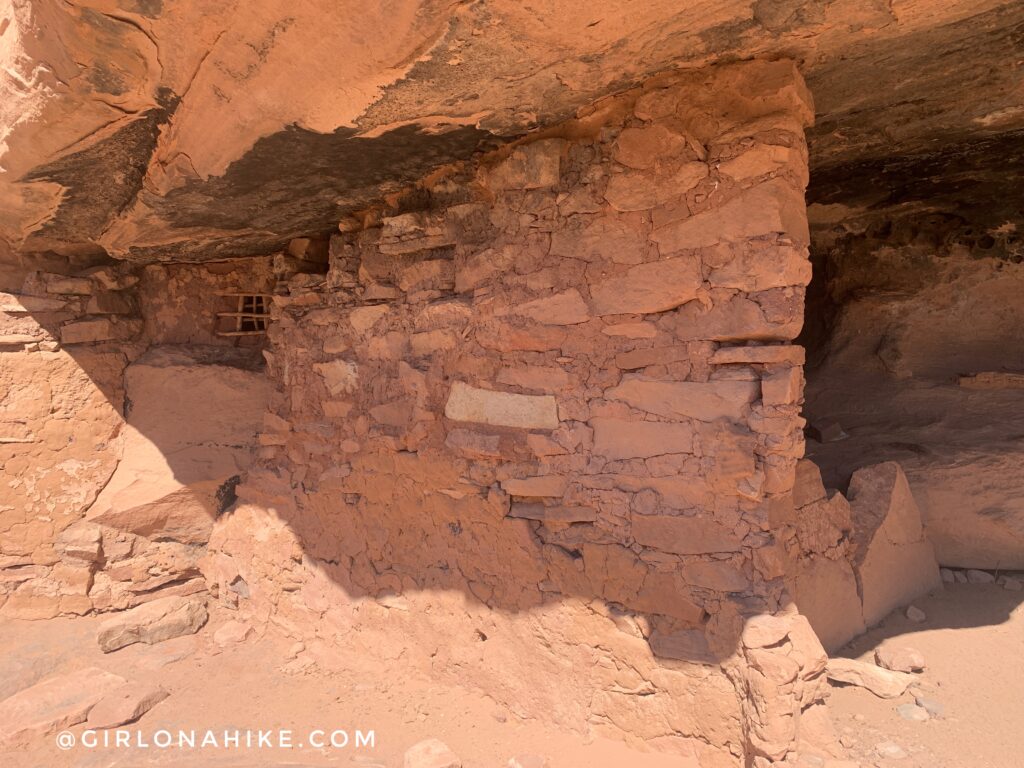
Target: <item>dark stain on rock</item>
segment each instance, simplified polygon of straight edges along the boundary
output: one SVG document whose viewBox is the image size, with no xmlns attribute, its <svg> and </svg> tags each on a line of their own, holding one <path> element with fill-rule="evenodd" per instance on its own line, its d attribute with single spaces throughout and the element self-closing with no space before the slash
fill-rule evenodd
<svg viewBox="0 0 1024 768">
<path fill-rule="evenodd" d="M 137 13 L 149 18 L 157 18 L 162 12 L 163 8 L 163 4 L 162 0 L 121 0 L 118 4 L 119 7 L 127 11 Z"/>
<path fill-rule="evenodd" d="M 840 203 L 852 206 L 865 206 L 872 210 L 884 210 L 915 203 L 926 204 L 933 211 L 945 210 L 978 224 L 995 227 L 1005 222 L 1024 220 L 1024 207 L 1018 194 L 1024 179 L 1024 131 L 1013 131 L 991 137 L 971 140 L 946 146 L 934 152 L 892 156 L 873 160 L 814 169 L 807 193 L 808 203 Z"/>
<path fill-rule="evenodd" d="M 33 238 L 72 243 L 92 242 L 104 231 L 113 219 L 131 203 L 141 188 L 149 160 L 155 148 L 161 125 L 167 121 L 178 101 L 166 90 L 160 100 L 161 106 L 146 111 L 107 138 L 87 148 L 35 169 L 22 178 L 23 182 L 45 181 L 59 183 L 66 190 L 54 218 L 33 234 Z"/>
<path fill-rule="evenodd" d="M 459 127 L 443 133 L 426 133 L 415 125 L 400 127 L 374 138 L 358 137 L 354 129 L 343 128 L 326 135 L 293 126 L 258 141 L 247 154 L 230 165 L 224 175 L 204 181 L 194 181 L 170 192 L 166 197 L 145 200 L 172 228 L 207 228 L 239 233 L 237 238 L 227 236 L 219 242 L 185 242 L 172 246 L 132 248 L 131 257 L 149 260 L 200 260 L 231 255 L 255 255 L 280 249 L 291 237 L 332 230 L 344 215 L 422 178 L 439 166 L 466 158 L 499 145 L 503 140 L 475 127 Z"/>
</svg>

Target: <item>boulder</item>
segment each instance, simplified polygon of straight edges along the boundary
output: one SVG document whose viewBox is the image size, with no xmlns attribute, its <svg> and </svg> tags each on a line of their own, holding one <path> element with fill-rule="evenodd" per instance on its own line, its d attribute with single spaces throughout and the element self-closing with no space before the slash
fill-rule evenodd
<svg viewBox="0 0 1024 768">
<path fill-rule="evenodd" d="M 891 644 L 884 644 L 875 651 L 875 659 L 878 665 L 892 671 L 908 673 L 924 671 L 926 665 L 924 657 L 918 650 L 910 647 Z"/>
<path fill-rule="evenodd" d="M 912 675 L 891 671 L 865 662 L 839 657 L 829 659 L 826 668 L 826 675 L 831 680 L 861 687 L 882 698 L 895 698 L 902 695 L 915 680 Z"/>
<path fill-rule="evenodd" d="M 919 510 L 902 469 L 896 462 L 886 462 L 857 470 L 851 478 L 849 492 L 854 528 L 853 536 L 856 547 L 853 564 L 861 587 L 865 623 L 870 626 L 879 622 L 894 609 L 906 605 L 912 600 L 941 586 L 941 578 L 932 547 L 925 534 Z"/>
<path fill-rule="evenodd" d="M 126 395 L 131 404 L 124 435 L 121 462 L 87 514 L 90 521 L 150 538 L 200 545 L 208 540 L 213 521 L 232 497 L 223 490 L 247 468 L 255 438 L 267 406 L 271 383 L 259 372 L 228 364 L 232 359 L 171 346 L 155 347 L 125 371 Z"/>
<path fill-rule="evenodd" d="M 117 614 L 103 623 L 98 630 L 97 640 L 102 650 L 107 653 L 134 643 L 154 644 L 172 638 L 194 633 L 206 623 L 208 616 L 205 605 L 201 599 L 173 596 L 154 600 L 127 611 Z"/>
<path fill-rule="evenodd" d="M 49 734 L 85 721 L 93 707 L 109 693 L 126 683 L 123 678 L 95 667 L 88 667 L 66 675 L 56 675 L 21 691 L 0 702 L 0 747 L 7 749 L 23 745 L 28 738 Z"/>
</svg>

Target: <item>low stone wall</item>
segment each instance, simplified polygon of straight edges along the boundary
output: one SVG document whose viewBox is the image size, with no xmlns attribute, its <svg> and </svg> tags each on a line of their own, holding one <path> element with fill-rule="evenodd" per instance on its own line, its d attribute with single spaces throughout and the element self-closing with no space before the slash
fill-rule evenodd
<svg viewBox="0 0 1024 768">
<path fill-rule="evenodd" d="M 451 681 L 482 688 L 523 716 L 551 718 L 569 728 L 593 728 L 701 758 L 703 765 L 768 764 L 798 747 L 800 713 L 822 697 L 824 653 L 803 618 L 785 611 L 784 564 L 775 548 L 772 521 L 791 501 L 795 463 L 802 454 L 802 349 L 790 344 L 802 325 L 804 287 L 810 276 L 803 194 L 807 173 L 803 128 L 813 115 L 807 92 L 792 64 L 756 62 L 666 79 L 596 105 L 585 116 L 468 166 L 437 175 L 382 209 L 343 222 L 331 245 L 327 276 L 300 275 L 274 302 L 267 370 L 277 389 L 261 435 L 257 466 L 238 490 L 242 503 L 216 525 L 205 570 L 223 600 L 306 638 L 316 636 L 322 657 L 355 644 L 384 660 L 401 657 Z"/>
</svg>

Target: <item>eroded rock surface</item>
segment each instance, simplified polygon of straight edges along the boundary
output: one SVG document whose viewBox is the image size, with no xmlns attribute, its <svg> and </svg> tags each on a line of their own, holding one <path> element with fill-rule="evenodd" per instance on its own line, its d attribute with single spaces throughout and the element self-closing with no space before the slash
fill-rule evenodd
<svg viewBox="0 0 1024 768">
<path fill-rule="evenodd" d="M 799 59 L 818 100 L 818 127 L 810 136 L 814 163 L 840 173 L 894 153 L 922 152 L 1021 129 L 1013 66 L 1022 9 L 1012 1 L 759 3 L 717 0 L 693 8 L 662 1 L 627 10 L 612 2 L 593 3 L 583 11 L 573 4 L 551 3 L 528 9 L 511 0 L 455 6 L 433 0 L 407 0 L 385 7 L 319 2 L 296 5 L 275 0 L 250 3 L 242 20 L 231 3 L 96 3 L 63 5 L 37 0 L 8 8 L 3 19 L 0 160 L 7 172 L 0 184 L 0 237 L 33 250 L 103 248 L 138 259 L 191 259 L 267 252 L 284 246 L 290 237 L 331 229 L 342 216 L 453 160 L 568 117 L 601 96 L 622 90 L 662 71 L 754 57 Z M 622 175 L 613 185 L 612 202 L 621 210 L 638 210 L 651 190 Z M 781 161 L 760 154 L 728 165 L 730 175 L 755 174 Z M 625 142 L 619 156 L 630 170 L 650 171 L 649 151 Z M 648 145 L 669 151 L 683 139 L 659 136 Z M 681 188 L 701 177 L 685 168 L 672 184 Z M 515 170 L 542 179 L 538 165 Z M 643 114 L 659 118 L 656 100 Z"/>
</svg>

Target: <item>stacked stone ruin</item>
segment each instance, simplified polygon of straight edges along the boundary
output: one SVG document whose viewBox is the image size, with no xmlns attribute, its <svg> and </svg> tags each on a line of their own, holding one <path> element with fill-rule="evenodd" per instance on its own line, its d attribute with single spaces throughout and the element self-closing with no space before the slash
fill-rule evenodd
<svg viewBox="0 0 1024 768">
<path fill-rule="evenodd" d="M 593 105 L 574 119 L 435 174 L 344 220 L 322 249 L 315 237 L 295 241 L 291 254 L 220 262 L 106 266 L 76 271 L 56 263 L 32 269 L 21 294 L 5 294 L 0 381 L 21 381 L 11 407 L 25 413 L 4 470 L 19 478 L 1 512 L 0 614 L 25 618 L 117 611 L 165 598 L 205 594 L 258 625 L 270 624 L 305 641 L 326 666 L 333 654 L 360 652 L 384 662 L 400 660 L 450 683 L 481 689 L 515 713 L 695 757 L 705 766 L 770 765 L 834 748 L 824 712 L 826 653 L 908 598 L 937 584 L 937 567 L 900 468 L 865 473 L 858 516 L 840 494 L 828 493 L 804 456 L 803 348 L 797 345 L 810 270 L 804 190 L 809 179 L 804 131 L 814 117 L 810 94 L 791 61 L 740 63 L 661 78 Z M 267 298 L 267 326 L 218 333 L 218 317 L 237 317 L 230 303 L 250 295 Z M 882 574 L 915 551 L 893 595 Z"/>
</svg>

